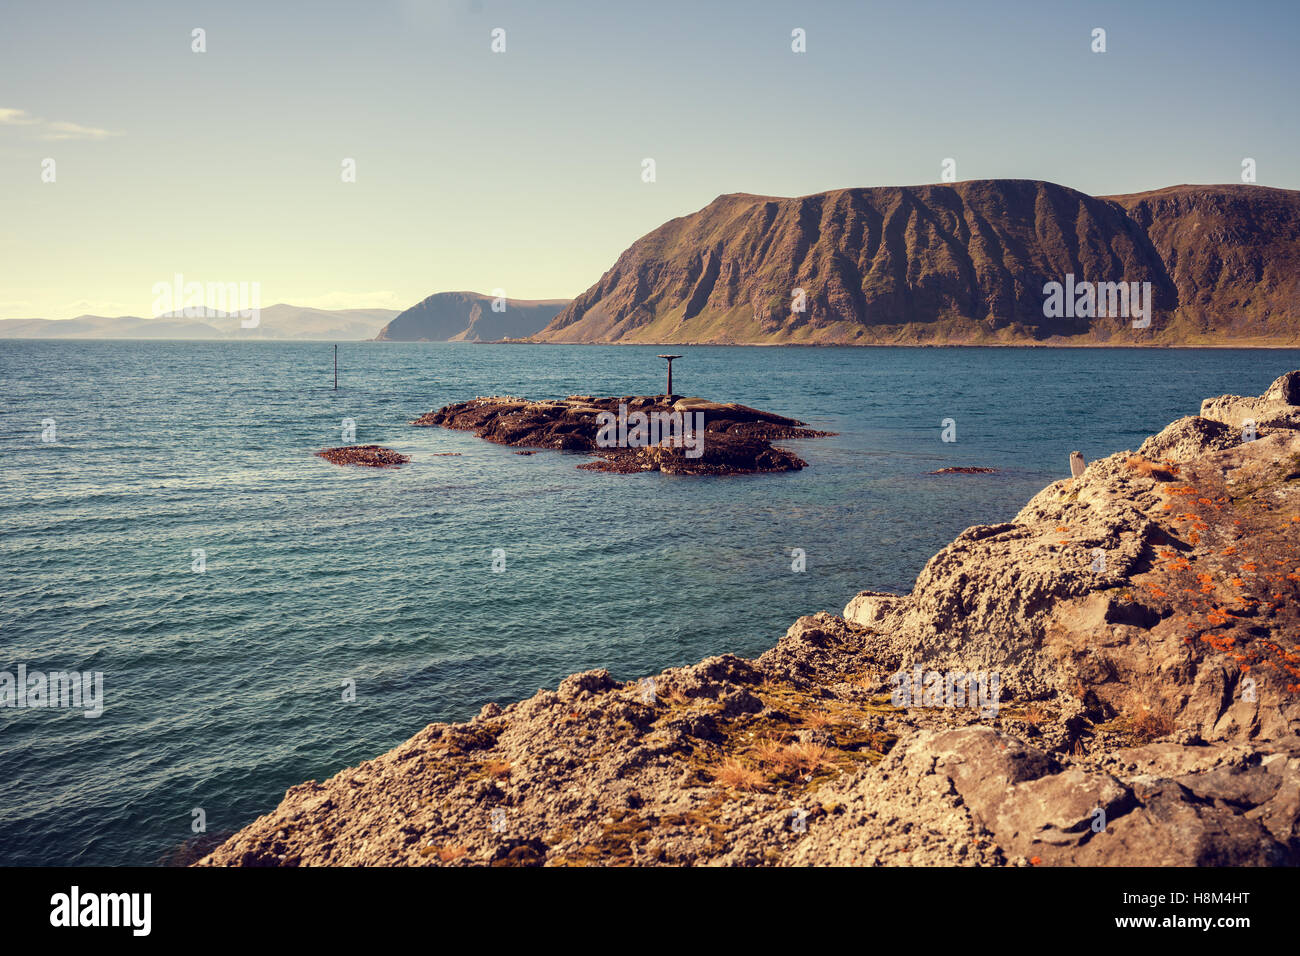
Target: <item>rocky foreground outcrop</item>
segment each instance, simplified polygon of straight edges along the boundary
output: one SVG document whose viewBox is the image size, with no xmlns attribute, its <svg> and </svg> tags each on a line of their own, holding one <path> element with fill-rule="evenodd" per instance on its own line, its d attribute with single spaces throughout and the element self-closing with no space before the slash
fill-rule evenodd
<svg viewBox="0 0 1300 956">
<path fill-rule="evenodd" d="M 975 180 L 950 184 L 843 189 L 794 198 L 724 194 L 699 211 L 669 221 L 631 244 L 599 280 L 565 307 L 534 339 L 554 343 L 895 344 L 1272 345 L 1300 344 L 1300 192 L 1253 185 L 1184 185 L 1130 195 L 1097 198 L 1054 183 L 1028 180 Z M 1128 313 L 1090 316 L 1078 309 L 1046 313 L 1044 285 L 1068 278 L 1090 283 L 1149 283 L 1154 317 L 1136 329 Z"/>
<path fill-rule="evenodd" d="M 807 463 L 789 451 L 771 446 L 773 440 L 825 437 L 832 434 L 807 428 L 803 422 L 735 403 L 718 403 L 699 398 L 633 396 L 600 398 L 585 395 L 550 401 L 533 401 L 511 397 L 482 397 L 427 413 L 410 424 L 473 431 L 478 437 L 502 445 L 586 452 L 599 459 L 577 466 L 582 469 L 628 474 L 652 471 L 681 475 L 719 475 L 790 471 L 805 468 Z M 647 431 L 641 438 L 632 434 L 638 416 L 646 422 Z M 602 441 L 602 423 L 621 422 L 622 430 L 610 428 Z M 676 430 L 664 427 L 670 416 Z M 689 439 L 681 429 L 690 430 Z"/>
<path fill-rule="evenodd" d="M 1259 398 L 1218 397 L 1132 451 L 1111 456 L 1041 491 L 1012 522 L 971 528 L 932 558 L 906 596 L 864 591 L 839 615 L 801 617 L 772 648 L 753 661 L 726 654 L 625 684 L 601 670 L 578 674 L 505 709 L 490 703 L 469 723 L 431 725 L 394 750 L 325 781 L 293 787 L 282 803 L 199 862 L 203 865 L 948 864 L 1005 865 L 1300 865 L 1300 374 L 1292 371 Z M 954 673 L 998 678 L 996 695 L 955 702 L 949 684 Z M 925 691 L 900 698 L 901 686 Z"/>
</svg>

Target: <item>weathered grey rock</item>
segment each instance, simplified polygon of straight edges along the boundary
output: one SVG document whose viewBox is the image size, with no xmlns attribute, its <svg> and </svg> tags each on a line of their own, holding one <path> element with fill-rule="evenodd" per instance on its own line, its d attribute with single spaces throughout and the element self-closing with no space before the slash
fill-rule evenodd
<svg viewBox="0 0 1300 956">
<path fill-rule="evenodd" d="M 1300 372 L 1293 371 L 1281 376 L 1273 382 L 1261 397 L 1247 397 L 1228 395 L 1207 399 L 1202 403 L 1201 416 L 1221 422 L 1239 431 L 1247 420 L 1253 421 L 1261 434 L 1265 429 L 1282 428 L 1291 429 L 1300 428 L 1300 403 L 1297 399 L 1300 388 Z"/>
<path fill-rule="evenodd" d="M 1267 402 L 1296 407 L 1300 407 L 1300 370 L 1285 373 L 1274 380 L 1262 396 Z"/>
<path fill-rule="evenodd" d="M 1149 438 L 1139 447 L 1138 454 L 1146 459 L 1158 462 L 1165 461 L 1182 462 L 1194 459 L 1209 451 L 1230 447 L 1241 442 L 1240 434 L 1218 420 L 1197 416 L 1188 416 L 1175 421 L 1156 435 Z"/>
</svg>

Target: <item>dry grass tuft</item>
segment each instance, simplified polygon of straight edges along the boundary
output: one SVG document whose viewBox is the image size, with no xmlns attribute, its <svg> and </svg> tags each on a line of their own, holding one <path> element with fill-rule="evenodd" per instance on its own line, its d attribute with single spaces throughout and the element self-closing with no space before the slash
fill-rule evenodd
<svg viewBox="0 0 1300 956">
<path fill-rule="evenodd" d="M 831 764 L 828 747 L 820 744 L 809 742 L 796 742 L 788 745 L 781 749 L 776 761 L 777 766 L 784 772 L 807 776 L 824 766 Z"/>
<path fill-rule="evenodd" d="M 662 701 L 671 706 L 682 706 L 688 703 L 689 700 L 680 687 L 674 683 L 665 687 L 657 689 L 656 693 L 657 699 Z"/>
<path fill-rule="evenodd" d="M 846 681 L 849 685 L 869 691 L 873 691 L 882 684 L 882 678 L 878 671 L 871 669 L 848 677 Z"/>
<path fill-rule="evenodd" d="M 1029 724 L 1038 725 L 1047 722 L 1051 719 L 1051 715 L 1048 709 L 1040 702 L 1032 702 L 1024 706 L 1023 711 L 1022 720 Z"/>
<path fill-rule="evenodd" d="M 726 758 L 719 766 L 712 771 L 713 780 L 719 785 L 727 788 L 745 791 L 756 791 L 762 789 L 766 783 L 766 779 L 762 773 L 747 766 L 735 758 Z"/>
<path fill-rule="evenodd" d="M 769 738 L 764 738 L 756 743 L 751 751 L 753 755 L 760 763 L 771 766 L 780 766 L 785 750 L 785 745 Z"/>
<path fill-rule="evenodd" d="M 1156 695 L 1132 690 L 1124 699 L 1121 712 L 1128 723 L 1135 737 L 1144 742 L 1148 742 L 1173 733 L 1176 727 L 1174 719 L 1164 702 Z"/>
<path fill-rule="evenodd" d="M 1146 477 L 1159 481 L 1171 481 L 1174 477 L 1174 473 L 1169 466 L 1152 462 L 1139 456 L 1130 456 L 1125 463 L 1129 468 Z"/>
<path fill-rule="evenodd" d="M 816 710 L 806 711 L 800 715 L 802 720 L 802 725 L 806 728 L 814 730 L 823 729 L 833 724 L 835 721 L 829 714 L 824 711 Z"/>
</svg>

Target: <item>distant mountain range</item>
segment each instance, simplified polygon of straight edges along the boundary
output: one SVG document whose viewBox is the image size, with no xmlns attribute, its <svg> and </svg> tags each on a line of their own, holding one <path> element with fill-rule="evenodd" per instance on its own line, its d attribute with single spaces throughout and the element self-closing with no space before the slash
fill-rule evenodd
<svg viewBox="0 0 1300 956">
<path fill-rule="evenodd" d="M 1179 186 L 1128 195 L 1093 197 L 1053 183 L 1029 180 L 978 180 L 948 185 L 843 189 L 793 199 L 728 193 L 692 215 L 671 220 L 632 244 L 597 282 L 574 300 L 506 300 L 499 311 L 490 295 L 462 291 L 435 293 L 407 310 L 359 309 L 334 311 L 276 305 L 262 310 L 258 328 L 243 329 L 238 315 L 197 319 L 82 316 L 68 321 L 0 319 L 0 337 L 444 341 L 526 340 L 558 343 L 723 344 L 1300 345 L 1300 192 L 1251 185 Z M 1150 322 L 1122 312 L 1097 315 L 1075 306 L 1076 290 L 1105 283 L 1149 284 Z M 1068 306 L 1052 309 L 1047 290 L 1053 282 L 1063 287 Z"/>
<path fill-rule="evenodd" d="M 377 341 L 490 341 L 531 336 L 544 328 L 571 301 L 566 299 L 540 300 L 504 299 L 498 312 L 493 310 L 494 297 L 472 292 L 443 292 L 431 295 L 395 317 L 375 337 Z"/>
<path fill-rule="evenodd" d="M 1300 192 L 1251 185 L 1179 186 L 1130 195 L 1095 197 L 1045 181 L 985 180 L 942 185 L 845 189 L 797 198 L 726 194 L 692 215 L 672 220 L 632 244 L 596 284 L 572 301 L 534 340 L 548 342 L 692 343 L 1300 345 Z M 1044 315 L 1045 284 L 1074 282 L 1149 282 L 1155 315 L 1148 328 L 1135 328 L 1126 316 Z M 803 311 L 795 310 L 796 290 L 803 290 Z"/>
<path fill-rule="evenodd" d="M 0 320 L 0 338 L 179 339 L 342 340 L 364 340 L 373 337 L 398 311 L 389 309 L 325 310 L 278 304 L 260 309 L 259 324 L 253 328 L 242 328 L 239 314 L 200 318 L 159 318 L 83 316 L 68 320 L 22 319 Z"/>
</svg>

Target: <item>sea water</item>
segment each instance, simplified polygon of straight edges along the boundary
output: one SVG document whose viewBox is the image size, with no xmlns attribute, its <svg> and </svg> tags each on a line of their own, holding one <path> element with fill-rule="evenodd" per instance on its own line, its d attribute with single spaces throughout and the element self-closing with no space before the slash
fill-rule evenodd
<svg viewBox="0 0 1300 956">
<path fill-rule="evenodd" d="M 967 526 L 1008 520 L 1047 483 L 1068 476 L 1071 450 L 1090 460 L 1129 448 L 1217 393 L 1259 394 L 1278 374 L 1300 367 L 1300 350 L 977 349 L 680 347 L 673 380 L 677 393 L 748 404 L 839 433 L 835 438 L 782 442 L 809 463 L 798 473 L 711 478 L 607 474 L 576 469 L 587 458 L 548 450 L 526 457 L 463 432 L 408 426 L 420 413 L 475 396 L 648 395 L 662 390 L 666 370 L 654 347 L 342 343 L 335 392 L 332 343 L 72 341 L 0 341 L 0 671 L 102 673 L 102 715 L 89 720 L 77 709 L 0 707 L 0 864 L 152 864 L 196 836 L 229 833 L 274 807 L 288 786 L 327 776 L 395 746 L 432 721 L 469 719 L 486 702 L 510 703 L 577 671 L 603 667 L 625 681 L 725 652 L 751 656 L 772 645 L 800 614 L 840 610 L 859 589 L 906 591 L 931 555 Z M 413 458 L 399 471 L 337 467 L 312 454 L 343 442 L 344 418 L 355 422 L 355 442 L 384 444 Z M 927 475 L 941 467 L 996 467 L 996 475 Z"/>
</svg>

